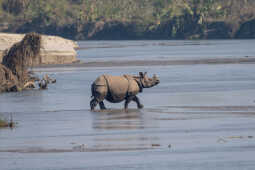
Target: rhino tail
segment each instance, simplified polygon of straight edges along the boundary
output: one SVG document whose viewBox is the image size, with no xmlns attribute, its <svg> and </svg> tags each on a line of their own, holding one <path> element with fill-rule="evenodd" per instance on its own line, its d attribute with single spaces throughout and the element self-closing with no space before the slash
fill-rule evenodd
<svg viewBox="0 0 255 170">
<path fill-rule="evenodd" d="M 94 85 L 95 87 L 94 83 L 91 85 L 91 98 L 94 98 L 94 90 L 95 92 Z"/>
</svg>

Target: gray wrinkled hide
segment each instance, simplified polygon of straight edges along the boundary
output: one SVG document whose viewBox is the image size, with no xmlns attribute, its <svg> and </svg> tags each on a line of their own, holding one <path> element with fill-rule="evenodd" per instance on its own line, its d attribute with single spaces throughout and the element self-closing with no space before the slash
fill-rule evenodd
<svg viewBox="0 0 255 170">
<path fill-rule="evenodd" d="M 92 95 L 94 96 L 101 101 L 105 99 L 104 98 L 110 102 L 115 103 L 121 102 L 121 101 L 125 100 L 126 96 L 134 96 L 138 94 L 139 92 L 139 87 L 137 83 L 133 77 L 129 75 L 120 76 L 102 75 L 97 78 L 94 82 L 92 86 Z"/>
<path fill-rule="evenodd" d="M 136 102 L 137 106 L 140 110 L 143 106 L 140 102 L 139 98 L 136 96 L 138 93 L 143 91 L 143 88 L 149 88 L 154 86 L 160 83 L 160 82 L 159 78 L 155 75 L 151 78 L 148 77 L 147 72 L 143 73 L 139 71 L 139 76 L 126 75 L 120 76 L 103 75 L 98 77 L 93 83 L 91 87 L 92 97 L 92 101 L 91 99 L 90 104 L 91 110 L 94 110 L 98 103 L 99 105 L 101 110 L 107 109 L 106 108 L 103 101 L 105 99 L 110 102 L 115 103 L 121 102 L 125 100 L 124 109 L 125 107 L 126 113 L 128 108 L 128 104 L 132 101 Z"/>
</svg>

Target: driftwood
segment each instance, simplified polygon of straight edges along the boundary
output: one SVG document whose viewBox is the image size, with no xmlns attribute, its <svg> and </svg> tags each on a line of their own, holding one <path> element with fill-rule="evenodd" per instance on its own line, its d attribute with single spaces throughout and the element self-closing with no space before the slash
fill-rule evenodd
<svg viewBox="0 0 255 170">
<path fill-rule="evenodd" d="M 43 77 L 43 79 L 39 81 L 39 85 L 40 89 L 47 89 L 49 83 L 50 84 L 56 83 L 56 79 L 54 79 L 48 76 L 48 74 L 45 74 Z"/>
</svg>

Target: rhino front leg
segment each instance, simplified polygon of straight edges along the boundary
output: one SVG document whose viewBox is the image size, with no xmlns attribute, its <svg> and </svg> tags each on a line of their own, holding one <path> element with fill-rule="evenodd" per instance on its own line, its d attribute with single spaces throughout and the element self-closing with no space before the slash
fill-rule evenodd
<svg viewBox="0 0 255 170">
<path fill-rule="evenodd" d="M 124 107 L 126 112 L 129 110 L 127 110 L 128 108 L 128 104 L 133 100 L 133 96 L 131 97 L 132 96 L 126 98 Z"/>
<path fill-rule="evenodd" d="M 140 102 L 139 98 L 136 96 L 135 96 L 132 100 L 137 103 L 137 107 L 140 109 L 142 109 L 144 107 Z"/>
<path fill-rule="evenodd" d="M 102 110 L 106 110 L 106 108 L 103 101 L 102 101 L 100 102 L 99 103 L 100 109 Z"/>
</svg>

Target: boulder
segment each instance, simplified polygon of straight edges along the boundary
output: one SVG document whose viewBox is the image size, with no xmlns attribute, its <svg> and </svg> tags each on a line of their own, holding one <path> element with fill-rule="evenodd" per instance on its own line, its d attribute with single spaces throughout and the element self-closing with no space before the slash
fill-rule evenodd
<svg viewBox="0 0 255 170">
<path fill-rule="evenodd" d="M 78 49 L 78 44 L 75 42 L 71 40 L 65 39 L 61 37 L 55 36 L 50 36 L 42 35 L 41 56 L 41 64 L 68 64 L 72 63 L 77 62 L 77 57 L 76 59 L 77 54 L 75 50 L 77 47 Z M 14 44 L 22 40 L 25 35 L 26 34 L 18 34 L 0 33 L 0 62 L 2 62 L 2 60 L 3 54 L 6 49 L 8 49 Z M 34 63 L 35 65 L 39 65 L 39 63 Z"/>
</svg>

